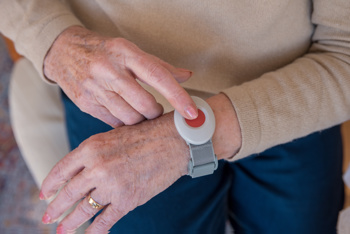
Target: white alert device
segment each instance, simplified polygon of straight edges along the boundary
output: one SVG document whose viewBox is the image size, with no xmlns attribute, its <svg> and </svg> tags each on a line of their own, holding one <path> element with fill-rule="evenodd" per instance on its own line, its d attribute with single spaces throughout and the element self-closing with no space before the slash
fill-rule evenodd
<svg viewBox="0 0 350 234">
<path fill-rule="evenodd" d="M 180 113 L 175 110 L 174 116 L 174 120 L 177 131 L 190 147 L 191 159 L 188 166 L 189 170 L 189 175 L 193 178 L 211 174 L 217 169 L 218 165 L 218 161 L 214 151 L 211 139 L 214 133 L 215 129 L 215 117 L 213 112 L 209 104 L 202 99 L 193 95 L 192 98 L 196 105 L 198 109 L 198 116 L 195 120 L 190 120 L 186 119 L 180 115 Z"/>
</svg>

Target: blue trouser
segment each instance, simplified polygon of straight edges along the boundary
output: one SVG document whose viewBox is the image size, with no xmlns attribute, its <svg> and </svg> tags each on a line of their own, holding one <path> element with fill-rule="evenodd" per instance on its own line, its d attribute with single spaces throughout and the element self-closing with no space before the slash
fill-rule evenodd
<svg viewBox="0 0 350 234">
<path fill-rule="evenodd" d="M 231 163 L 221 160 L 217 171 L 212 175 L 194 179 L 187 176 L 181 178 L 169 188 L 146 203 L 132 211 L 120 220 L 112 229 L 112 233 L 156 233 L 179 234 L 188 233 L 213 234 L 225 232 L 225 222 L 229 220 L 237 233 L 252 234 L 296 234 L 329 234 L 336 233 L 336 224 L 339 211 L 343 205 L 342 160 L 342 147 L 339 126 L 324 131 L 315 133 L 287 144 L 276 146 L 262 153 Z M 91 135 L 110 130 L 110 127 L 98 120 L 80 111 L 64 94 L 63 99 L 66 112 L 67 126 L 71 147 L 74 148 Z"/>
</svg>

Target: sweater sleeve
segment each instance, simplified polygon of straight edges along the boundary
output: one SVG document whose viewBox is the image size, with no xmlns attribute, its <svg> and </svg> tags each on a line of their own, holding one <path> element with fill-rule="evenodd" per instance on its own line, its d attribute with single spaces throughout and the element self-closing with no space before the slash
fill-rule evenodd
<svg viewBox="0 0 350 234">
<path fill-rule="evenodd" d="M 43 62 L 46 55 L 52 44 L 58 35 L 65 29 L 73 25 L 81 25 L 80 21 L 76 18 L 65 4 L 58 0 L 10 0 L 6 1 L 0 1 L 0 13 L 1 17 L 0 26 L 0 32 L 9 38 L 14 42 L 17 51 L 29 59 L 43 78 Z"/>
<path fill-rule="evenodd" d="M 315 29 L 312 39 L 312 44 L 307 54 L 297 59 L 292 63 L 280 69 L 264 74 L 257 79 L 223 91 L 230 99 L 237 113 L 242 133 L 242 146 L 239 152 L 231 160 L 236 160 L 262 151 L 273 146 L 291 141 L 297 138 L 305 136 L 313 132 L 319 131 L 341 123 L 350 118 L 350 0 L 314 0 L 311 19 Z"/>
</svg>

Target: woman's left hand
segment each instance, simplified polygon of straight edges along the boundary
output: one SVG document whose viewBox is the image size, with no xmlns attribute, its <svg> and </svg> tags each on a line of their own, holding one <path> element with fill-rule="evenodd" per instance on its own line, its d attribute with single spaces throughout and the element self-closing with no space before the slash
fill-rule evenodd
<svg viewBox="0 0 350 234">
<path fill-rule="evenodd" d="M 53 223 L 76 202 L 83 198 L 74 211 L 62 220 L 58 227 L 58 233 L 65 233 L 75 230 L 86 221 L 93 217 L 99 210 L 91 206 L 88 201 L 88 194 L 98 203 L 104 206 L 102 214 L 98 215 L 87 231 L 94 233 L 105 233 L 120 219 L 130 211 L 145 203 L 153 197 L 167 188 L 183 175 L 187 174 L 187 164 L 190 157 L 189 148 L 177 132 L 173 120 L 173 112 L 154 120 L 145 121 L 138 125 L 121 127 L 102 134 L 95 135 L 84 141 L 81 145 L 58 162 L 43 182 L 40 195 L 41 199 L 47 199 L 55 195 L 59 189 L 63 186 L 57 196 L 49 205 L 43 217 L 43 223 Z"/>
</svg>

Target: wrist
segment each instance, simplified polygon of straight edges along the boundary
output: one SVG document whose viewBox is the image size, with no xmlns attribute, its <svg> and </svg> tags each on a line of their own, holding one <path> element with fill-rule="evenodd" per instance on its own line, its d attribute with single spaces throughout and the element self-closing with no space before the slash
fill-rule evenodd
<svg viewBox="0 0 350 234">
<path fill-rule="evenodd" d="M 241 132 L 236 114 L 230 100 L 223 93 L 207 99 L 207 102 L 211 107 L 214 113 L 216 121 L 216 128 L 212 140 L 215 153 L 218 159 L 227 159 L 235 155 L 239 150 L 241 146 Z M 170 112 L 158 118 L 142 122 L 141 124 L 148 124 L 147 128 L 150 132 L 146 132 L 148 138 L 162 139 L 158 142 L 166 142 L 166 145 L 160 145 L 161 148 L 167 148 L 167 153 L 164 153 L 164 157 L 169 157 L 168 160 L 172 161 L 172 165 L 178 168 L 179 177 L 188 174 L 188 164 L 190 161 L 190 149 L 186 142 L 180 135 L 175 127 L 174 118 L 174 112 Z"/>
<path fill-rule="evenodd" d="M 221 93 L 206 100 L 211 107 L 214 113 L 216 121 L 216 128 L 212 139 L 215 153 L 219 159 L 228 159 L 234 156 L 238 152 L 241 147 L 242 141 L 241 132 L 237 116 L 233 106 L 231 102 L 228 97 L 224 94 Z"/>
<path fill-rule="evenodd" d="M 214 151 L 218 159 L 228 159 L 232 157 L 238 152 L 241 147 L 242 141 L 241 132 L 237 116 L 231 102 L 225 94 L 219 94 L 206 100 L 214 112 L 216 128 L 212 139 Z M 172 149 L 178 147 L 182 153 L 177 156 L 182 169 L 181 171 L 182 175 L 188 175 L 188 164 L 190 160 L 190 150 L 185 140 L 182 139 L 176 128 L 173 120 L 174 112 L 166 114 L 156 120 L 162 121 L 163 129 L 167 129 L 168 133 L 171 138 L 173 143 L 168 147 L 173 147 Z"/>
<path fill-rule="evenodd" d="M 176 128 L 181 136 L 186 142 L 189 146 L 190 149 L 191 159 L 188 165 L 189 175 L 193 178 L 199 177 L 211 174 L 217 169 L 218 165 L 218 161 L 213 149 L 212 139 L 215 129 L 215 117 L 213 112 L 211 108 L 207 102 L 200 98 L 195 96 L 191 96 L 196 105 L 198 109 L 198 116 L 196 119 L 192 120 L 185 119 L 179 112 L 175 111 L 174 116 L 174 120 Z"/>
<path fill-rule="evenodd" d="M 147 123 L 153 125 L 147 128 L 152 129 L 149 137 L 155 136 L 160 137 L 167 140 L 167 144 L 166 146 L 171 153 L 163 156 L 169 156 L 169 160 L 175 161 L 173 165 L 175 165 L 178 169 L 180 177 L 188 174 L 188 164 L 190 160 L 190 152 L 189 147 L 184 139 L 180 135 L 177 130 L 175 126 L 174 119 L 174 111 L 169 113 L 165 114 L 158 118 L 151 120 L 145 121 L 142 123 Z"/>
<path fill-rule="evenodd" d="M 46 78 L 47 79 L 52 82 L 58 83 L 57 79 L 61 77 L 63 74 L 56 75 L 57 68 L 61 66 L 64 59 L 60 59 L 63 57 L 73 53 L 74 48 L 70 45 L 85 45 L 89 36 L 96 35 L 91 31 L 81 26 L 70 26 L 60 33 L 51 46 L 46 55 L 43 62 L 43 72 Z"/>
</svg>

